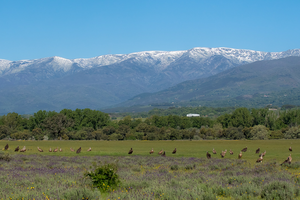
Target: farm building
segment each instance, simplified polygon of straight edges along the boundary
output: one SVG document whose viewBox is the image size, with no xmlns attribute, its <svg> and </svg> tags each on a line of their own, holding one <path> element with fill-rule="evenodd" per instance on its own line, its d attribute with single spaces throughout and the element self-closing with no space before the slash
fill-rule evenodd
<svg viewBox="0 0 300 200">
<path fill-rule="evenodd" d="M 187 114 L 187 117 L 200 117 L 200 114 Z"/>
</svg>

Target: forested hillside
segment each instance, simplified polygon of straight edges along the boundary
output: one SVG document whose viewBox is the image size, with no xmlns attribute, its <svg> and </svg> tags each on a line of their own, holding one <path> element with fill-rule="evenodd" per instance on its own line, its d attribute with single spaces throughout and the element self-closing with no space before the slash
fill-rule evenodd
<svg viewBox="0 0 300 200">
<path fill-rule="evenodd" d="M 10 113 L 0 118 L 0 139 L 17 139 L 44 140 L 53 139 L 76 140 L 154 140 L 209 139 L 261 139 L 300 138 L 300 109 L 295 108 L 288 109 L 294 107 L 286 105 L 287 110 L 279 111 L 274 111 L 267 108 L 256 109 L 238 108 L 231 113 L 223 114 L 216 118 L 203 117 L 190 117 L 174 115 L 161 116 L 157 115 L 153 115 L 145 119 L 133 118 L 127 116 L 120 120 L 111 120 L 109 115 L 100 111 L 85 109 L 78 109 L 74 110 L 64 109 L 58 113 L 54 111 L 39 111 L 29 118 L 25 118 L 16 113 Z"/>
</svg>

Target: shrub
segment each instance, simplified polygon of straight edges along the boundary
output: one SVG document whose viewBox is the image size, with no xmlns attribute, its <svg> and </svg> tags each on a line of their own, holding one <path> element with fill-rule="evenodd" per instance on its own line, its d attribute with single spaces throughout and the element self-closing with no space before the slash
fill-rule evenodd
<svg viewBox="0 0 300 200">
<path fill-rule="evenodd" d="M 187 170 L 190 170 L 195 169 L 196 165 L 195 167 L 195 163 L 194 165 L 189 165 L 185 166 L 186 171 Z"/>
<path fill-rule="evenodd" d="M 30 130 L 22 130 L 24 131 L 19 131 L 11 134 L 11 136 L 10 134 L 11 138 L 16 139 L 29 140 L 27 139 L 31 138 L 32 135 L 31 134 L 29 131 Z"/>
<path fill-rule="evenodd" d="M 300 128 L 298 127 L 291 127 L 290 129 L 285 132 L 284 137 L 284 138 L 289 139 L 295 139 L 300 137 Z"/>
<path fill-rule="evenodd" d="M 200 136 L 196 135 L 194 135 L 193 139 L 196 140 L 201 140 L 202 138 Z"/>
<path fill-rule="evenodd" d="M 96 193 L 96 194 L 92 191 L 89 190 L 85 188 L 73 188 L 65 192 L 64 197 L 64 198 L 69 199 L 77 199 L 86 200 L 90 199 L 99 198 L 100 196 L 101 195 Z"/>
<path fill-rule="evenodd" d="M 169 168 L 172 170 L 178 170 L 179 169 L 178 165 L 173 165 Z"/>
<path fill-rule="evenodd" d="M 278 131 L 272 131 L 270 135 L 270 139 L 279 139 L 284 138 L 284 135 L 281 130 L 276 130 Z"/>
<path fill-rule="evenodd" d="M 144 133 L 140 132 L 136 132 L 134 133 L 137 139 L 142 140 L 144 135 Z"/>
<path fill-rule="evenodd" d="M 9 162 L 11 159 L 10 155 L 9 154 L 5 154 L 1 152 L 0 153 L 0 161 L 3 161 L 1 160 Z"/>
<path fill-rule="evenodd" d="M 254 126 L 250 132 L 250 134 L 254 137 L 251 139 L 258 140 L 265 140 L 269 138 L 269 134 L 267 128 L 265 126 L 261 125 L 257 125 L 255 126 Z"/>
<path fill-rule="evenodd" d="M 273 181 L 263 187 L 263 189 L 261 192 L 261 196 L 262 198 L 271 199 L 283 199 L 287 200 L 289 199 L 293 199 L 294 195 L 293 186 L 290 184 L 286 182 L 280 181 Z"/>
<path fill-rule="evenodd" d="M 122 135 L 115 133 L 114 133 L 109 136 L 109 140 L 121 140 L 123 138 Z"/>
<path fill-rule="evenodd" d="M 63 136 L 62 134 L 62 139 L 65 140 L 69 140 L 69 138 L 65 133 Z"/>
<path fill-rule="evenodd" d="M 98 188 L 101 192 L 104 192 L 109 191 L 117 187 L 117 186 L 120 182 L 119 177 L 116 172 L 117 170 L 117 166 L 114 164 L 105 164 L 107 165 L 100 166 L 96 168 L 94 172 L 89 172 L 85 174 L 86 176 L 90 177 L 93 183 L 93 186 Z"/>
</svg>

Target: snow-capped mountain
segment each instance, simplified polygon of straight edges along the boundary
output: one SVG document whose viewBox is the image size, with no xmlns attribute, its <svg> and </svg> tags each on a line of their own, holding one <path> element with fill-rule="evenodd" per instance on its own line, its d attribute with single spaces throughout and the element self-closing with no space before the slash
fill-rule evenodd
<svg viewBox="0 0 300 200">
<path fill-rule="evenodd" d="M 289 50 L 282 52 L 267 52 L 248 50 L 228 48 L 220 47 L 222 48 L 207 48 L 197 47 L 192 49 L 184 51 L 149 51 L 126 54 L 105 55 L 86 59 L 82 58 L 74 59 L 67 59 L 56 56 L 47 58 L 29 60 L 11 61 L 0 59 L 0 72 L 1 76 L 20 72 L 29 68 L 51 67 L 55 72 L 60 70 L 66 72 L 71 70 L 72 66 L 76 65 L 83 70 L 98 67 L 107 66 L 120 63 L 129 60 L 134 60 L 134 62 L 141 64 L 152 65 L 156 70 L 161 71 L 165 70 L 171 64 L 175 62 L 179 59 L 190 59 L 198 63 L 206 62 L 206 60 L 214 56 L 222 56 L 227 59 L 238 65 L 263 60 L 277 59 L 292 56 L 300 56 L 300 49 Z"/>
<path fill-rule="evenodd" d="M 227 48 L 203 48 L 197 47 L 192 49 L 183 51 L 149 51 L 126 54 L 106 55 L 90 58 L 67 59 L 55 56 L 47 58 L 29 60 L 11 61 L 0 59 L 0 113 L 13 112 L 27 113 L 34 112 L 41 109 L 50 110 L 59 110 L 65 108 L 83 108 L 87 107 L 95 109 L 119 103 L 141 93 L 150 92 L 155 92 L 167 88 L 184 81 L 207 77 L 237 66 L 257 61 L 277 59 L 292 56 L 300 56 L 300 49 L 290 50 L 282 52 L 266 52 Z"/>
</svg>

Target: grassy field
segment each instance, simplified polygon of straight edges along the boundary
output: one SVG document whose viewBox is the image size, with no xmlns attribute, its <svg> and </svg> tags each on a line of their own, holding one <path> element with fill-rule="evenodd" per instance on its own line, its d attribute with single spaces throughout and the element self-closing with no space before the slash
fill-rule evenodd
<svg viewBox="0 0 300 200">
<path fill-rule="evenodd" d="M 19 152 L 15 153 L 14 150 L 17 146 L 21 147 L 26 146 L 27 150 L 24 154 L 39 154 L 48 155 L 71 156 L 101 156 L 105 155 L 116 156 L 126 156 L 130 148 L 133 148 L 133 155 L 151 156 L 157 156 L 157 152 L 163 149 L 166 153 L 167 156 L 176 157 L 206 157 L 206 151 L 208 151 L 216 158 L 220 158 L 220 151 L 227 149 L 228 151 L 225 158 L 237 159 L 237 156 L 241 149 L 247 146 L 248 147 L 248 151 L 244 153 L 242 158 L 250 162 L 255 162 L 258 156 L 254 151 L 260 146 L 261 152 L 266 151 L 266 156 L 264 157 L 264 161 L 276 160 L 278 162 L 284 161 L 288 157 L 290 153 L 292 154 L 293 161 L 300 160 L 300 140 L 268 140 L 264 141 L 260 140 L 242 140 L 238 141 L 230 140 L 203 140 L 199 141 L 0 141 L 0 146 L 2 150 L 7 143 L 10 147 L 7 152 L 14 154 L 20 154 Z M 53 149 L 57 148 L 62 148 L 63 152 L 52 153 L 48 151 L 50 147 Z M 70 151 L 70 147 L 76 150 L 81 146 L 82 150 L 80 154 Z M 38 152 L 37 147 L 43 148 L 44 152 L 42 153 Z M 155 152 L 153 155 L 148 154 L 152 147 Z M 173 148 L 177 148 L 177 154 L 172 155 Z M 212 151 L 213 147 L 217 152 L 216 156 L 212 154 Z M 234 156 L 229 154 L 230 148 L 234 152 Z M 86 152 L 89 147 L 93 148 L 91 152 Z M 287 149 L 291 146 L 293 148 L 292 152 Z"/>
<path fill-rule="evenodd" d="M 11 159 L 9 162 L 0 159 L 0 199 L 11 199 L 15 200 L 22 199 L 96 199 L 162 199 L 166 200 L 187 199 L 300 199 L 300 169 L 299 140 L 238 141 L 226 140 L 217 140 L 205 141 L 200 141 L 0 141 L 0 154 L 4 156 L 4 146 L 9 143 L 9 150 L 5 152 L 9 154 Z M 121 182 L 117 189 L 109 193 L 102 193 L 98 190 L 93 188 L 91 180 L 86 178 L 85 172 L 94 170 L 96 166 L 101 166 L 108 163 L 115 163 L 118 168 L 117 174 L 119 175 Z M 268 151 L 262 163 L 255 163 L 258 157 L 255 151 L 259 146 L 262 151 Z M 279 165 L 292 153 L 293 161 L 291 165 Z M 27 150 L 25 153 L 13 152 L 17 146 L 26 146 Z M 212 152 L 213 147 L 217 151 L 216 155 L 212 154 L 212 159 L 206 159 L 206 151 Z M 247 146 L 249 151 L 243 153 L 242 159 L 237 159 L 238 152 Z M 47 152 L 51 146 L 52 150 L 57 147 L 62 148 L 64 152 Z M 229 150 L 224 159 L 221 159 L 220 152 L 225 149 Z M 160 157 L 157 152 L 162 149 L 166 151 L 166 157 Z M 79 154 L 70 151 L 70 147 L 76 150 L 81 147 L 83 151 Z M 152 155 L 148 154 L 152 147 L 156 152 Z M 128 155 L 129 148 L 133 148 L 133 155 Z M 177 152 L 174 156 L 171 152 L 177 147 Z M 43 148 L 44 152 L 38 152 L 37 147 Z M 234 155 L 229 154 L 230 149 L 234 150 Z M 93 148 L 91 152 L 86 152 L 89 147 Z M 291 153 L 288 148 L 291 146 L 294 149 Z"/>
</svg>

